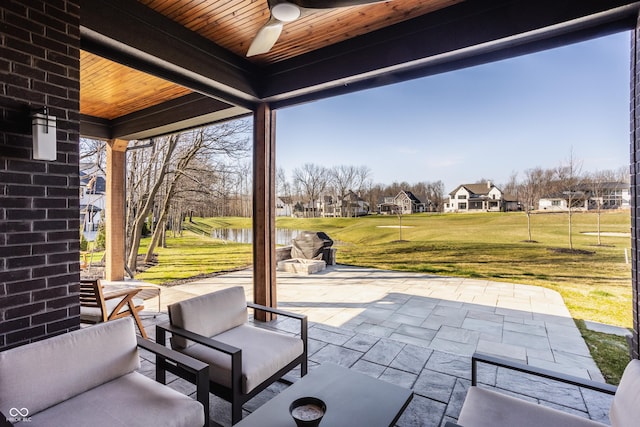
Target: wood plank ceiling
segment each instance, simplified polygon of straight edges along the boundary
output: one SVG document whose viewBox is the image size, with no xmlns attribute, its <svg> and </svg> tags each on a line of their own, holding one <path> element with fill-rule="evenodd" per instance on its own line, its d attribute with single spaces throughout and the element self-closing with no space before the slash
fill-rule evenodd
<svg viewBox="0 0 640 427">
<path fill-rule="evenodd" d="M 346 7 L 332 10 L 320 10 L 286 25 L 277 43 L 270 52 L 249 59 L 258 64 L 272 63 L 283 60 L 392 25 L 460 2 L 463 0 L 402 0 L 400 1 L 389 1 L 366 5 Z M 140 0 L 140 2 L 221 46 L 240 56 L 244 56 L 251 42 L 261 26 L 268 21 L 270 14 L 266 0 L 243 0 L 239 1 L 217 0 Z"/>
<path fill-rule="evenodd" d="M 286 25 L 280 39 L 269 53 L 249 58 L 251 62 L 264 65 L 284 60 L 387 26 L 449 6 L 462 0 L 402 0 L 330 10 L 322 10 Z M 81 51 L 81 91 L 80 108 L 82 114 L 110 120 L 174 99 L 192 92 L 191 90 L 87 52 Z M 138 0 L 143 4 L 239 56 L 244 57 L 249 46 L 259 28 L 269 19 L 270 13 L 266 0 Z"/>
<path fill-rule="evenodd" d="M 80 60 L 81 64 L 80 76 L 81 80 L 80 103 L 81 113 L 110 120 L 191 93 L 191 90 L 142 72 L 136 70 L 81 50 Z"/>
<path fill-rule="evenodd" d="M 143 138 L 249 114 L 264 102 L 274 109 L 493 61 L 633 28 L 637 19 L 639 3 L 632 0 L 444 0 L 393 0 L 314 12 L 284 25 L 282 34 L 269 52 L 249 57 L 245 55 L 254 37 L 271 16 L 267 0 L 81 0 L 81 134 L 100 138 Z"/>
</svg>

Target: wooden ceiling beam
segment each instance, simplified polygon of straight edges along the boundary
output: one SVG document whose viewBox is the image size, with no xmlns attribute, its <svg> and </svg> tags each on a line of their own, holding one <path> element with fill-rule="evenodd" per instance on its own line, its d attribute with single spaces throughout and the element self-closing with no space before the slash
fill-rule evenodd
<svg viewBox="0 0 640 427">
<path fill-rule="evenodd" d="M 278 108 L 331 96 L 348 93 L 512 57 L 633 28 L 638 15 L 638 3 L 627 0 L 602 1 L 594 0 L 566 0 L 560 8 L 557 0 L 530 0 L 504 1 L 497 2 L 468 1 L 303 55 L 264 68 L 260 98 Z"/>
<path fill-rule="evenodd" d="M 197 93 L 193 93 L 112 120 L 108 120 L 86 115 L 81 115 L 80 126 L 80 133 L 85 137 L 100 139 L 121 139 L 126 140 L 145 139 L 161 135 L 250 115 L 251 110 L 231 105 Z"/>
<path fill-rule="evenodd" d="M 228 51 L 136 1 L 128 0 L 81 0 L 81 48 L 92 53 L 148 73 L 225 102 L 253 110 L 259 101 L 254 87 L 258 70 L 251 62 Z"/>
</svg>

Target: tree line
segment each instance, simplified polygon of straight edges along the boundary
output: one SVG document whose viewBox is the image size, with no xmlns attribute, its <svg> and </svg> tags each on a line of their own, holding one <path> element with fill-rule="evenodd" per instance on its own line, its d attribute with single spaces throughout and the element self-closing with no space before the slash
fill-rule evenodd
<svg viewBox="0 0 640 427">
<path fill-rule="evenodd" d="M 560 163 L 557 167 L 545 169 L 538 167 L 525 170 L 522 179 L 518 179 L 518 174 L 513 172 L 508 183 L 501 189 L 506 193 L 514 196 L 527 216 L 528 241 L 534 242 L 531 230 L 531 223 L 532 213 L 538 210 L 539 203 L 541 198 L 556 197 L 566 201 L 566 211 L 568 219 L 568 248 L 573 251 L 572 228 L 573 224 L 572 217 L 576 210 L 586 206 L 595 210 L 597 214 L 597 231 L 598 245 L 601 245 L 600 227 L 601 211 L 607 207 L 606 200 L 610 183 L 629 183 L 630 175 L 627 167 L 621 167 L 615 170 L 602 170 L 586 172 L 582 168 L 582 161 L 575 158 L 572 150 L 567 159 Z"/>
<path fill-rule="evenodd" d="M 222 216 L 252 216 L 251 123 L 245 119 L 200 128 L 155 138 L 150 141 L 133 141 L 128 148 L 126 159 L 126 233 L 127 266 L 132 273 L 136 268 L 140 238 L 144 235 L 151 235 L 151 241 L 144 260 L 149 262 L 156 246 L 163 245 L 167 231 L 180 234 L 184 219 L 193 216 L 209 217 Z M 347 197 L 351 192 L 367 203 L 373 212 L 386 197 L 393 197 L 402 191 L 411 191 L 422 203 L 427 203 L 432 211 L 441 212 L 448 197 L 443 181 L 410 183 L 398 182 L 387 184 L 374 183 L 371 178 L 372 172 L 367 166 L 342 165 L 326 167 L 310 162 L 293 169 L 290 180 L 282 167 L 276 170 L 276 189 L 278 197 L 297 202 L 298 206 L 314 206 L 320 199 L 328 196 L 341 206 L 341 216 L 353 216 Z M 561 191 L 578 194 L 579 187 L 587 182 L 597 191 L 599 182 L 628 181 L 629 174 L 621 170 L 582 174 L 579 162 L 572 158 L 568 162 L 554 169 L 533 168 L 525 171 L 521 180 L 515 172 L 508 182 L 499 187 L 504 193 L 516 196 L 530 220 L 530 215 L 543 195 Z M 92 162 L 96 168 L 105 170 L 105 142 L 82 138 L 81 143 L 81 162 Z M 317 210 L 301 208 L 302 212 L 309 216 L 317 215 Z"/>
<path fill-rule="evenodd" d="M 341 206 L 341 216 L 353 216 L 354 212 L 349 209 L 348 194 L 352 192 L 367 203 L 375 213 L 376 206 L 387 197 L 393 197 L 402 191 L 410 191 L 420 200 L 424 202 L 429 201 L 435 206 L 435 210 L 441 210 L 444 202 L 444 185 L 442 181 L 430 182 L 422 182 L 410 184 L 406 182 L 394 182 L 390 184 L 375 183 L 370 179 L 371 171 L 367 166 L 341 165 L 330 167 L 326 167 L 312 163 L 306 163 L 300 167 L 293 169 L 291 181 L 287 179 L 284 169 L 278 167 L 276 183 L 278 195 L 288 200 L 297 201 L 296 205 L 303 216 L 314 216 L 319 213 L 313 208 L 323 197 L 330 197 L 334 202 Z M 301 205 L 313 207 L 305 210 Z"/>
<path fill-rule="evenodd" d="M 130 273 L 135 272 L 140 241 L 142 235 L 151 235 L 151 242 L 144 257 L 144 262 L 150 262 L 156 247 L 164 244 L 167 231 L 180 234 L 183 221 L 187 215 L 214 216 L 251 216 L 251 187 L 250 145 L 251 127 L 249 120 L 237 120 L 213 126 L 204 127 L 156 138 L 150 141 L 133 141 L 127 149 L 125 202 L 126 216 L 126 266 Z M 90 162 L 104 173 L 105 163 L 105 142 L 81 138 L 81 163 Z"/>
</svg>

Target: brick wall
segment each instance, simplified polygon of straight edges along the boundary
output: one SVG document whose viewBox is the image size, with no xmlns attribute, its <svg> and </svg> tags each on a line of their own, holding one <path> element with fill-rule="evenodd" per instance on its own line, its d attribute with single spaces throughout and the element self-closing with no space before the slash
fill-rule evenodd
<svg viewBox="0 0 640 427">
<path fill-rule="evenodd" d="M 1 0 L 0 5 L 0 350 L 79 328 L 78 284 L 79 280 L 79 174 L 78 170 L 79 110 L 79 0 Z M 50 114 L 57 117 L 57 159 L 53 161 L 32 160 L 30 111 L 47 105 Z"/>
<path fill-rule="evenodd" d="M 638 176 L 640 172 L 640 43 L 638 43 L 640 35 L 640 21 L 631 36 L 631 83 L 630 92 L 631 124 L 630 128 L 631 136 L 631 156 L 630 161 L 632 221 L 631 225 L 632 237 L 632 284 L 633 324 L 634 328 L 632 350 L 635 358 L 640 358 L 640 259 L 638 255 L 640 248 L 640 198 Z"/>
</svg>

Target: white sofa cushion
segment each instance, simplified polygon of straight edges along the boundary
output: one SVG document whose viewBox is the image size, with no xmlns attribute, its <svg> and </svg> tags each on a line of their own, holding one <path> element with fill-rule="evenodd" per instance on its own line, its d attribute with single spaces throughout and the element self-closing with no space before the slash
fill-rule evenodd
<svg viewBox="0 0 640 427">
<path fill-rule="evenodd" d="M 118 320 L 104 323 L 22 346 L 0 352 L 0 411 L 6 415 L 11 408 L 27 408 L 30 414 L 34 414 L 95 387 L 138 369 L 140 365 L 133 322 L 131 318 L 124 318 Z"/>
<path fill-rule="evenodd" d="M 102 322 L 102 312 L 100 308 L 96 307 L 80 307 L 80 317 L 82 321 L 97 322 Z M 122 300 L 122 298 L 113 298 L 105 301 L 106 315 L 109 316 L 112 312 Z M 135 306 L 144 306 L 144 300 L 140 298 L 133 298 L 132 300 Z M 128 311 L 130 309 L 129 304 L 125 304 L 119 311 L 120 313 Z"/>
<path fill-rule="evenodd" d="M 611 406 L 610 415 L 610 420 L 613 427 L 635 427 L 639 425 L 640 421 L 640 360 L 634 359 L 626 367 Z"/>
<path fill-rule="evenodd" d="M 606 427 L 606 425 L 584 418 L 506 395 L 494 391 L 472 386 L 468 391 L 457 423 L 464 427 L 495 427 L 502 426 L 507 427 L 511 426 L 524 427 Z"/>
<path fill-rule="evenodd" d="M 238 286 L 221 290 L 179 302 L 168 306 L 169 313 L 172 325 L 182 328 L 206 337 L 211 337 L 247 322 L 248 316 L 246 299 L 243 288 Z M 181 338 L 176 336 L 171 338 L 171 344 L 174 349 L 182 349 L 192 344 Z"/>
<path fill-rule="evenodd" d="M 242 381 L 243 393 L 247 394 L 276 372 L 284 367 L 303 353 L 303 344 L 302 339 L 248 325 L 242 325 L 212 337 L 216 340 L 242 349 Z M 210 379 L 214 382 L 229 387 L 231 386 L 231 360 L 230 356 L 200 344 L 195 344 L 181 351 L 210 365 Z"/>
<path fill-rule="evenodd" d="M 32 416 L 30 422 L 24 422 L 25 427 L 49 427 L 53 426 L 78 427 L 90 426 L 95 427 L 141 427 L 158 426 L 191 427 L 204 425 L 204 413 L 202 405 L 197 401 L 136 372 L 132 372 L 97 387 Z"/>
</svg>

